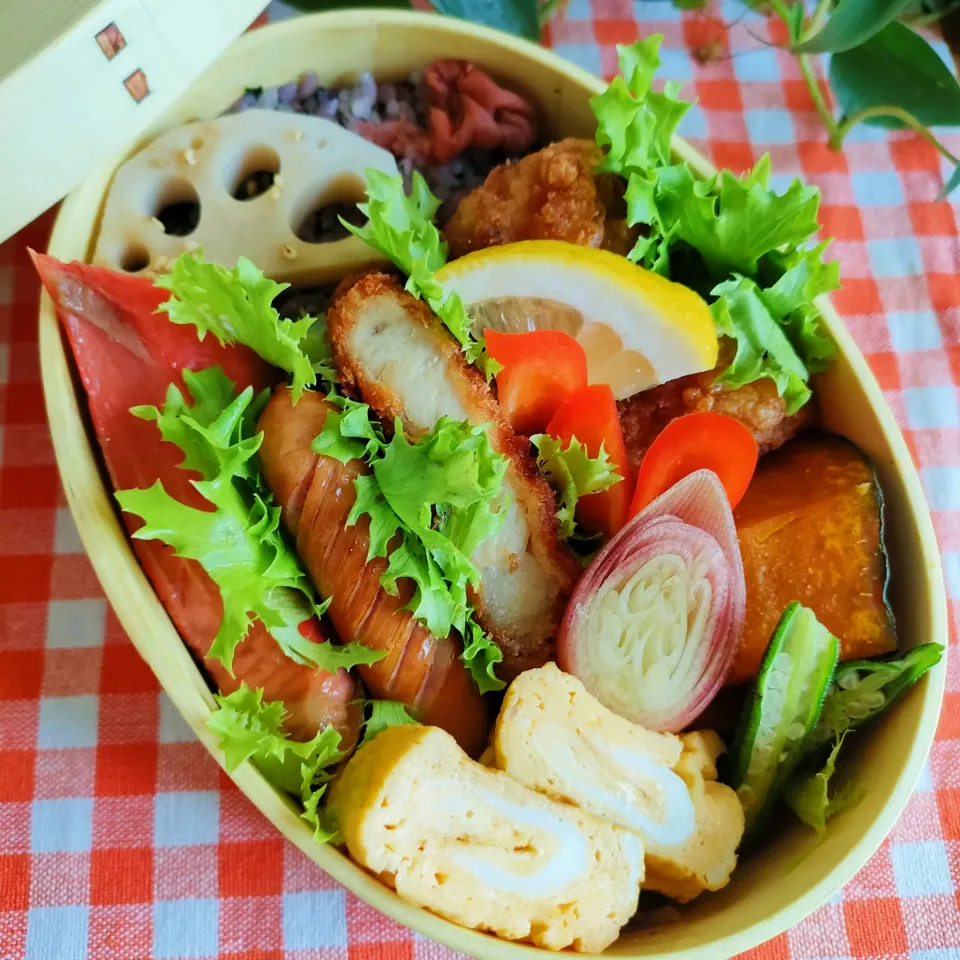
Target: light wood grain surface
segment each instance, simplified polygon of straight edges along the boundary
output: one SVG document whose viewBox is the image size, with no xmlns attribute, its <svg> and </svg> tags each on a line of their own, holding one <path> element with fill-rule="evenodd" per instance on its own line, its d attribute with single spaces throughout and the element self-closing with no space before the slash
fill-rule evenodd
<svg viewBox="0 0 960 960">
<path fill-rule="evenodd" d="M 255 18 L 265 4 L 261 0 L 0 0 L 0 131 L 4 140 L 0 155 L 0 242 L 59 200 L 98 167 L 130 145 L 144 129 L 156 120 Z M 96 37 L 111 26 L 124 38 L 110 57 Z"/>
</svg>

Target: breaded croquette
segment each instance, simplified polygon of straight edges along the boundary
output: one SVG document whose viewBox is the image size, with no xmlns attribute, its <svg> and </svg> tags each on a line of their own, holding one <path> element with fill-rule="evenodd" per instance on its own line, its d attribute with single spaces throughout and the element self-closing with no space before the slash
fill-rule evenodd
<svg viewBox="0 0 960 960">
<path fill-rule="evenodd" d="M 500 507 L 508 512 L 500 531 L 480 545 L 471 558 L 481 573 L 481 582 L 474 595 L 478 620 L 504 651 L 503 677 L 507 678 L 546 661 L 572 585 L 579 574 L 579 565 L 557 537 L 554 495 L 536 467 L 527 439 L 517 436 L 502 417 L 495 398 L 479 372 L 466 362 L 458 345 L 426 305 L 405 292 L 398 280 L 383 274 L 369 274 L 340 285 L 328 312 L 328 328 L 336 362 L 345 388 L 357 391 L 387 425 L 399 416 L 409 437 L 429 432 L 443 415 L 477 424 L 491 424 L 490 444 L 509 459 Z"/>
</svg>

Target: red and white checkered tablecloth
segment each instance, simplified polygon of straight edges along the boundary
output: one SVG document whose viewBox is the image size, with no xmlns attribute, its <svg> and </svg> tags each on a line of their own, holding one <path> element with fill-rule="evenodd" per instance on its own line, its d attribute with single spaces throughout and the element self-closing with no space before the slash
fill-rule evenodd
<svg viewBox="0 0 960 960">
<path fill-rule="evenodd" d="M 44 414 L 37 354 L 37 281 L 24 254 L 27 244 L 43 250 L 51 222 L 48 215 L 0 246 L 0 958 L 50 960 L 228 957 L 232 960 L 440 960 L 453 955 L 382 918 L 331 881 L 272 829 L 225 777 L 179 717 L 115 621 L 78 540 L 60 488 Z M 699 103 L 682 128 L 718 164 L 741 171 L 768 150 L 781 180 L 798 174 L 823 190 L 822 222 L 842 267 L 844 288 L 834 299 L 884 390 L 918 464 L 943 550 L 954 638 L 960 610 L 960 252 L 957 206 L 933 201 L 945 174 L 935 151 L 917 138 L 866 131 L 853 135 L 843 156 L 827 151 L 818 118 L 792 58 L 751 36 L 781 42 L 758 17 L 728 29 L 745 8 L 726 0 L 708 17 L 678 12 L 668 0 L 571 0 L 564 17 L 550 27 L 548 40 L 561 54 L 608 76 L 615 70 L 615 45 L 655 31 L 666 35 L 663 75 L 686 82 Z M 768 960 L 867 958 L 938 960 L 960 957 L 960 656 L 953 654 L 941 727 L 923 781 L 888 841 L 844 891 L 799 926 L 752 953 Z M 700 65 L 689 52 L 709 44 L 718 58 Z"/>
</svg>

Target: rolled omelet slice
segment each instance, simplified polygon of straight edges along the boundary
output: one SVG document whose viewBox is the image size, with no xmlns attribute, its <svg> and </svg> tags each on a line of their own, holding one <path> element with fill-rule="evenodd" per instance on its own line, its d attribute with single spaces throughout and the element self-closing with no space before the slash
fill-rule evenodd
<svg viewBox="0 0 960 960">
<path fill-rule="evenodd" d="M 392 887 L 404 899 L 465 926 L 491 932 L 509 940 L 526 940 L 544 948 L 599 952 L 616 940 L 621 926 L 635 913 L 643 874 L 643 846 L 640 837 L 583 811 L 552 801 L 499 772 L 470 760 L 447 732 L 435 727 L 405 725 L 389 728 L 358 750 L 332 787 L 329 804 L 352 858 Z"/>
<path fill-rule="evenodd" d="M 645 851 L 645 886 L 685 903 L 705 891 L 725 886 L 737 862 L 736 851 L 744 830 L 743 810 L 732 788 L 716 782 L 716 759 L 725 747 L 712 730 L 676 735 L 649 731 L 614 714 L 590 695 L 580 681 L 551 664 L 522 674 L 509 687 L 494 731 L 495 766 L 520 782 L 556 800 L 572 804 L 634 832 L 643 839 Z"/>
</svg>

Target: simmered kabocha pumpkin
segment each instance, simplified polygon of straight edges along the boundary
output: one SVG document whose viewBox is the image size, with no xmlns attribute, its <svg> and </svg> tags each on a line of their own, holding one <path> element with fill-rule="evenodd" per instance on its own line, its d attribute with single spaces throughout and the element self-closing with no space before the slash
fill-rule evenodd
<svg viewBox="0 0 960 960">
<path fill-rule="evenodd" d="M 747 614 L 737 658 L 729 683 L 741 683 L 755 676 L 769 640 L 783 610 L 793 600 L 805 605 L 840 641 L 842 659 L 868 658 L 896 650 L 892 618 L 885 597 L 887 570 L 882 534 L 882 495 L 870 463 L 854 445 L 835 435 L 818 434 L 798 439 L 761 459 L 749 488 L 734 513 L 747 587 Z"/>
</svg>

